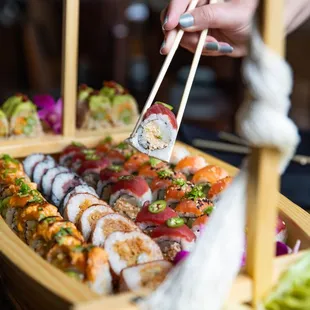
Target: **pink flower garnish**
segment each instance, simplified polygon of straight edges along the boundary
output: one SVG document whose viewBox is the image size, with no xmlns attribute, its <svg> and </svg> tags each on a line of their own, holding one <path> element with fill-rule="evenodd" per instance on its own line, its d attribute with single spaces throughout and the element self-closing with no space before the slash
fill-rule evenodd
<svg viewBox="0 0 310 310">
<path fill-rule="evenodd" d="M 60 134 L 62 129 L 62 101 L 61 97 L 56 103 L 53 97 L 49 95 L 37 95 L 33 97 L 33 101 L 37 106 L 40 110 L 38 112 L 39 118 L 47 124 L 56 134 Z"/>
<path fill-rule="evenodd" d="M 183 251 L 178 252 L 175 257 L 173 263 L 176 264 L 177 264 L 184 260 L 190 253 L 190 252 L 182 250 Z"/>
</svg>

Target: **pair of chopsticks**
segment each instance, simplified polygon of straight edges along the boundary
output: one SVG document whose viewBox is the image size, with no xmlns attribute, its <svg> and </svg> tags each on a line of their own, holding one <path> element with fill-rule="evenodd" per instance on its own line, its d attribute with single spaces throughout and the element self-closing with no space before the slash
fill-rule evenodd
<svg viewBox="0 0 310 310">
<path fill-rule="evenodd" d="M 219 142 L 201 139 L 193 139 L 193 145 L 197 147 L 209 149 L 211 150 L 227 152 L 239 154 L 249 154 L 250 150 L 249 146 L 247 142 L 241 138 L 232 134 L 224 132 L 219 132 L 219 138 L 230 143 Z M 292 161 L 301 165 L 306 165 L 310 164 L 310 157 L 303 155 L 295 155 L 292 159 Z"/>
<path fill-rule="evenodd" d="M 131 135 L 133 137 L 140 125 L 144 115 L 153 102 L 161 84 L 164 78 L 172 60 L 177 49 L 178 48 L 184 33 L 183 29 L 179 29 L 176 38 L 170 51 L 165 59 L 165 60 L 157 78 L 144 107 L 136 124 Z M 208 29 L 206 29 L 201 32 L 197 47 L 194 56 L 188 77 L 181 100 L 180 105 L 176 119 L 177 119 L 178 128 L 179 128 L 183 117 L 184 112 L 192 85 L 197 69 L 202 52 L 208 32 Z M 198 0 L 192 0 L 187 9 L 189 11 L 193 10 L 198 4 Z M 217 0 L 210 0 L 210 5 L 219 1 Z"/>
</svg>

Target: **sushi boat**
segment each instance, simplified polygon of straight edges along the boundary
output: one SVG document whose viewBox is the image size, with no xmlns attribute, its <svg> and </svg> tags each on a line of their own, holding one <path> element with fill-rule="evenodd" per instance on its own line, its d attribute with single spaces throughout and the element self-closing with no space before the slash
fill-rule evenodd
<svg viewBox="0 0 310 310">
<path fill-rule="evenodd" d="M 7 291 L 15 303 L 26 309 L 70 309 L 95 309 L 103 307 L 107 309 L 136 309 L 135 301 L 157 287 L 164 279 L 167 272 L 173 268 L 174 260 L 180 251 L 190 251 L 199 235 L 201 226 L 207 222 L 207 218 L 216 202 L 217 195 L 228 186 L 237 169 L 187 145 L 177 143 L 178 154 L 174 154 L 175 161 L 173 167 L 130 151 L 123 145 L 119 151 L 119 145 L 126 138 L 126 134 L 115 134 L 112 144 L 111 139 L 87 138 L 79 138 L 77 143 L 57 146 L 52 153 L 48 149 L 32 154 L 25 149 L 22 160 L 24 167 L 16 164 L 21 173 L 18 177 L 25 176 L 25 182 L 40 194 L 46 205 L 43 209 L 48 222 L 44 222 L 44 218 L 39 219 L 35 241 L 44 241 L 54 238 L 52 233 L 46 233 L 55 230 L 61 237 L 61 247 L 57 242 L 47 255 L 40 255 L 40 251 L 35 252 L 34 242 L 26 241 L 24 235 L 29 235 L 31 241 L 31 221 L 38 218 L 35 212 L 22 226 L 30 234 L 21 234 L 17 225 L 14 232 L 8 224 L 7 215 L 0 218 L 1 248 L 1 263 L 0 272 Z M 285 241 L 291 249 L 298 239 L 301 243 L 301 253 L 275 257 L 275 281 L 283 269 L 301 255 L 303 250 L 310 247 L 310 215 L 281 195 L 278 206 L 280 219 L 276 234 L 276 240 Z M 242 270 L 232 289 L 228 304 L 246 303 L 251 300 L 251 280 Z M 76 264 L 64 267 L 57 259 L 59 253 L 67 255 L 71 260 L 81 262 L 88 267 L 88 273 L 83 273 L 83 280 L 76 278 Z M 134 248 L 142 246 L 135 264 L 126 262 L 122 258 L 128 251 L 126 244 Z M 107 161 L 98 172 L 92 169 L 89 161 L 98 161 L 103 154 L 109 154 Z M 150 186 L 154 180 L 158 182 L 164 180 L 160 188 L 163 199 L 158 201 L 158 188 Z M 205 198 L 203 190 L 207 182 L 211 197 Z M 97 187 L 93 185 L 94 178 L 87 177 L 97 173 Z M 182 186 L 186 189 L 181 197 L 176 189 Z M 8 195 L 12 189 L 7 189 L 0 195 Z M 122 163 L 119 154 L 127 154 Z M 85 156 L 85 149 L 88 157 L 75 156 L 81 153 Z M 102 198 L 103 191 L 108 198 L 108 200 Z M 69 228 L 69 232 L 63 235 L 63 231 Z M 80 253 L 72 253 L 72 247 Z M 96 266 L 102 271 L 94 272 Z M 80 169 L 83 165 L 91 169 Z M 118 165 L 112 162 L 118 158 Z M 112 292 L 119 292 L 113 296 Z M 155 190 L 157 197 L 153 196 Z M 92 265 L 95 261 L 98 265 Z"/>
</svg>

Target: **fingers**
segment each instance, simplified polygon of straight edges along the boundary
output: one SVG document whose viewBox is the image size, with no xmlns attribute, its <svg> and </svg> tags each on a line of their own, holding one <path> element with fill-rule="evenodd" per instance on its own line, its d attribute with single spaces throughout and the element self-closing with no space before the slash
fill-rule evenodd
<svg viewBox="0 0 310 310">
<path fill-rule="evenodd" d="M 167 33 L 163 42 L 160 49 L 160 53 L 161 55 L 165 55 L 168 54 L 174 42 L 177 35 L 178 31 L 177 29 L 173 29 Z"/>
<path fill-rule="evenodd" d="M 206 5 L 197 8 L 188 13 L 181 15 L 179 22 L 180 27 L 184 30 L 188 32 L 194 32 L 199 31 L 210 28 L 225 29 L 241 29 L 246 26 L 249 22 L 254 12 L 254 5 L 249 5 L 248 2 L 244 3 L 244 2 L 239 3 L 231 2 L 224 2 L 226 3 L 221 3 Z"/>
</svg>

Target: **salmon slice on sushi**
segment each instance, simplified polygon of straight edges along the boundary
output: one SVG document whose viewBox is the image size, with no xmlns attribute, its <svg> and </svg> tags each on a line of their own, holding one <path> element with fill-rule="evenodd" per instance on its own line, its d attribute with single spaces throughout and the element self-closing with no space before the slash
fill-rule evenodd
<svg viewBox="0 0 310 310">
<path fill-rule="evenodd" d="M 159 247 L 152 239 L 143 233 L 136 231 L 127 233 L 119 232 L 115 232 L 109 235 L 105 242 L 104 247 L 108 254 L 111 268 L 114 274 L 119 278 L 121 271 L 125 268 L 130 267 L 135 265 L 163 259 L 163 256 Z"/>
<path fill-rule="evenodd" d="M 147 184 L 151 184 L 152 180 L 158 176 L 158 172 L 162 170 L 165 170 L 170 168 L 168 164 L 158 159 L 151 157 L 148 162 L 145 163 L 140 167 L 138 171 L 138 175 L 144 178 L 149 183 Z"/>
<path fill-rule="evenodd" d="M 199 237 L 201 233 L 208 221 L 209 217 L 208 215 L 204 215 L 199 217 L 193 222 L 191 230 L 193 231 L 197 239 Z"/>
<path fill-rule="evenodd" d="M 74 195 L 70 198 L 62 211 L 65 220 L 66 219 L 75 224 L 78 223 L 83 212 L 91 206 L 95 204 L 104 204 L 104 202 L 100 201 L 97 197 L 87 193 L 79 193 Z M 108 206 L 107 203 L 106 206 Z"/>
<path fill-rule="evenodd" d="M 106 158 L 110 160 L 111 163 L 117 165 L 124 164 L 124 162 L 130 158 L 135 152 L 135 150 L 126 142 L 122 142 L 117 145 L 109 150 L 106 154 Z"/>
<path fill-rule="evenodd" d="M 111 186 L 116 182 L 117 182 L 120 177 L 129 175 L 129 172 L 126 170 L 120 165 L 112 165 L 100 171 L 100 179 L 97 184 L 97 193 L 100 197 L 102 199 L 106 201 L 108 201 L 110 197 L 111 193 Z"/>
<path fill-rule="evenodd" d="M 137 152 L 128 159 L 124 164 L 124 169 L 125 169 L 131 173 L 137 173 L 141 166 L 146 163 L 149 162 L 150 159 L 148 155 L 141 153 Z"/>
<path fill-rule="evenodd" d="M 142 289 L 146 289 L 155 290 L 163 282 L 173 266 L 171 263 L 165 260 L 159 260 L 130 267 L 123 269 L 121 273 L 120 282 L 120 292 L 129 291 L 136 292 Z"/>
<path fill-rule="evenodd" d="M 130 176 L 126 176 L 120 177 L 118 181 L 112 185 L 111 192 L 110 201 L 110 205 L 114 211 L 119 213 L 127 217 L 134 221 L 138 213 L 144 204 L 144 203 L 148 201 L 152 201 L 152 194 L 150 189 L 147 183 L 142 177 L 129 175 Z"/>
<path fill-rule="evenodd" d="M 55 167 L 56 165 L 56 164 L 55 160 L 51 157 L 46 157 L 45 159 L 36 165 L 33 171 L 33 182 L 37 184 L 38 185 L 38 189 L 41 190 L 41 185 L 42 179 L 45 173 L 50 169 Z"/>
<path fill-rule="evenodd" d="M 203 157 L 199 156 L 187 156 L 178 162 L 178 163 L 175 168 L 176 173 L 177 172 L 181 172 L 187 176 L 189 180 L 190 180 L 195 173 L 199 170 L 207 166 L 207 163 Z"/>
<path fill-rule="evenodd" d="M 110 207 L 105 204 L 94 204 L 96 205 L 92 205 L 83 212 L 80 218 L 79 223 L 79 227 L 82 233 L 85 240 L 87 242 L 98 220 L 108 214 L 114 213 L 114 211 Z"/>
<path fill-rule="evenodd" d="M 130 137 L 128 141 L 139 151 L 153 157 L 157 158 L 166 162 L 169 162 L 171 157 L 177 134 L 178 128 L 176 118 L 170 106 L 160 102 L 155 102 L 146 112 L 143 117 L 141 123 L 137 129 L 135 135 Z"/>
<path fill-rule="evenodd" d="M 218 195 L 224 191 L 231 183 L 233 179 L 232 177 L 228 176 L 221 179 L 215 183 L 212 184 L 208 192 L 208 198 L 212 200 L 215 200 Z"/>
<path fill-rule="evenodd" d="M 152 203 L 146 203 L 138 214 L 135 223 L 142 231 L 148 235 L 150 235 L 155 228 L 165 223 L 168 219 L 173 217 L 177 217 L 178 215 L 174 210 L 168 207 L 166 201 L 162 200 L 159 200 Z"/>
<path fill-rule="evenodd" d="M 138 227 L 132 221 L 125 217 L 116 213 L 108 214 L 99 219 L 96 223 L 91 236 L 91 241 L 93 245 L 100 246 L 104 246 L 104 242 L 105 242 L 109 235 L 115 232 L 123 232 L 125 233 L 135 231 L 140 231 Z"/>
<path fill-rule="evenodd" d="M 154 229 L 151 235 L 152 239 L 157 242 L 165 258 L 169 261 L 173 261 L 178 252 L 182 250 L 187 251 L 191 251 L 195 243 L 196 237 L 194 233 L 186 226 L 184 220 L 178 217 L 174 217 L 167 220 L 165 224 L 161 225 Z"/>
<path fill-rule="evenodd" d="M 228 174 L 225 169 L 215 165 L 209 165 L 195 172 L 194 176 L 193 174 L 192 182 L 196 184 L 209 184 L 211 185 L 228 176 Z"/>
</svg>

